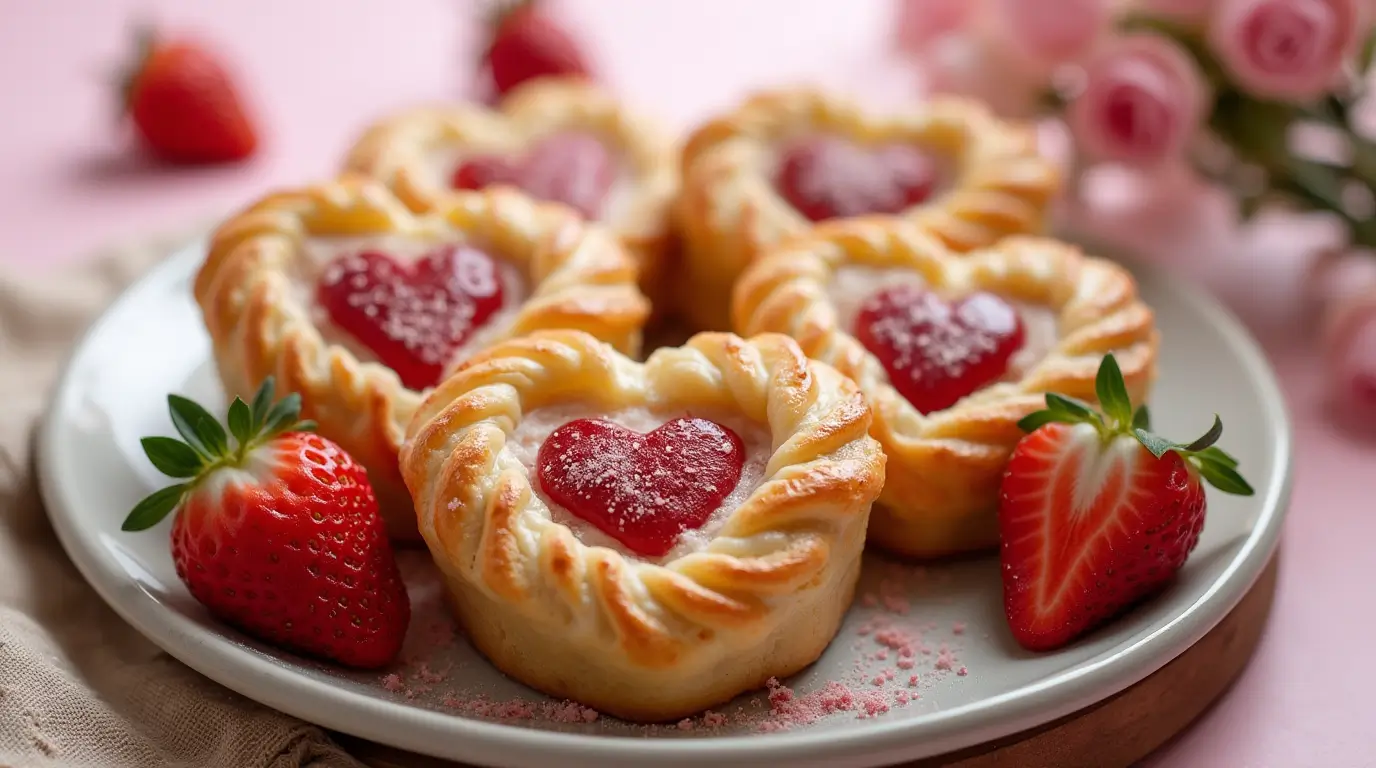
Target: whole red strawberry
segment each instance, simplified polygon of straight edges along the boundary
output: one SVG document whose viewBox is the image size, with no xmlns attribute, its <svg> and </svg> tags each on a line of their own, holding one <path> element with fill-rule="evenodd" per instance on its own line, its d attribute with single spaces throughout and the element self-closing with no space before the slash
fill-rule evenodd
<svg viewBox="0 0 1376 768">
<path fill-rule="evenodd" d="M 509 0 L 499 5 L 490 41 L 484 53 L 484 58 L 497 95 L 504 95 L 524 82 L 542 77 L 591 77 L 591 69 L 585 55 L 570 33 L 545 13 L 539 0 Z"/>
<path fill-rule="evenodd" d="M 364 469 L 334 443 L 308 431 L 314 425 L 298 421 L 300 398 L 294 394 L 273 405 L 273 381 L 267 379 L 249 406 L 237 397 L 228 410 L 229 435 L 214 417 L 186 397 L 168 396 L 173 424 L 186 442 L 168 437 L 147 437 L 141 441 L 146 455 L 161 472 L 185 481 L 153 493 L 138 504 L 122 525 L 124 531 L 144 531 L 176 509 L 171 537 L 174 565 L 190 593 L 217 617 L 271 644 L 361 668 L 381 667 L 396 657 L 410 619 L 410 604 Z"/>
<path fill-rule="evenodd" d="M 1019 426 L 1028 433 L 1017 445 L 1002 481 L 999 516 L 1005 609 L 1012 633 L 1022 646 L 1035 651 L 1060 647 L 1164 587 L 1196 548 L 1205 519 L 1207 497 L 1200 479 L 1227 493 L 1252 496 L 1253 490 L 1236 470 L 1238 462 L 1215 445 L 1223 430 L 1218 416 L 1208 434 L 1185 446 L 1151 433 L 1146 406 L 1134 409 L 1115 358 L 1104 357 L 1095 386 L 1103 414 L 1074 399 L 1047 394 L 1047 409 L 1024 417 Z"/>
<path fill-rule="evenodd" d="M 146 148 L 160 159 L 177 164 L 202 164 L 238 161 L 251 156 L 258 146 L 258 136 L 231 76 L 215 54 L 200 44 L 190 41 L 164 41 L 146 34 L 140 46 L 140 54 L 125 81 L 124 90 L 125 107 Z"/>
</svg>

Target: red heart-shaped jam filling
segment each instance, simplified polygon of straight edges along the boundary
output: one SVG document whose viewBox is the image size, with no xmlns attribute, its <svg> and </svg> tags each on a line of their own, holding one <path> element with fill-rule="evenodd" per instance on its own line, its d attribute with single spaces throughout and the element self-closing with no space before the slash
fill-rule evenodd
<svg viewBox="0 0 1376 768">
<path fill-rule="evenodd" d="M 920 412 L 927 413 L 948 408 L 963 397 L 1005 376 L 1012 356 L 1025 344 L 1025 329 L 1020 315 L 1010 304 L 994 294 L 978 292 L 952 302 L 914 285 L 901 285 L 877 292 L 862 304 L 856 320 L 856 337 L 883 365 L 893 386 Z"/>
<path fill-rule="evenodd" d="M 538 453 L 538 478 L 544 493 L 553 501 L 642 556 L 662 556 L 671 550 L 682 531 L 700 528 L 738 484 L 745 459 L 745 448 L 737 433 L 708 419 L 674 418 L 645 435 L 604 420 L 579 419 L 560 426 L 545 440 Z"/>
<path fill-rule="evenodd" d="M 935 189 L 939 173 L 937 165 L 931 156 L 916 147 L 902 144 L 890 144 L 870 148 L 833 136 L 814 136 L 791 143 L 782 153 L 776 184 L 782 196 L 795 208 L 812 221 L 869 214 L 895 214 L 926 200 Z"/>
<path fill-rule="evenodd" d="M 317 299 L 333 323 L 376 354 L 379 361 L 396 371 L 405 387 L 418 390 L 436 384 L 454 352 L 503 305 L 504 286 L 495 261 L 490 255 L 468 246 L 446 246 L 409 265 L 372 249 L 340 258 L 326 268 L 317 287 Z"/>
<path fill-rule="evenodd" d="M 586 218 L 592 219 L 597 217 L 614 180 L 615 164 L 612 154 L 602 141 L 591 135 L 580 133 L 562 133 L 548 137 L 517 158 L 492 155 L 477 155 L 466 158 L 453 172 L 450 185 L 457 189 L 481 189 L 490 185 L 503 184 L 519 187 L 534 197 L 563 203 L 578 210 Z"/>
</svg>

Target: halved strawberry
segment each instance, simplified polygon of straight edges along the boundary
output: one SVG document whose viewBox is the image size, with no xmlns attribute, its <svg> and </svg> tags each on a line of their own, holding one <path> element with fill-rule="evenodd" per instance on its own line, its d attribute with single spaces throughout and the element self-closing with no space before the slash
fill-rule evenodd
<svg viewBox="0 0 1376 768">
<path fill-rule="evenodd" d="M 1008 465 L 1001 488 L 999 518 L 1005 611 L 1016 641 L 1030 650 L 1049 650 L 1064 645 L 1165 586 L 1196 546 L 1205 521 L 1206 495 L 1200 479 L 1230 494 L 1251 495 L 1253 490 L 1237 471 L 1237 461 L 1215 445 L 1223 430 L 1220 418 L 1204 436 L 1185 446 L 1151 433 L 1146 405 L 1134 410 L 1115 358 L 1105 356 L 1095 384 L 1103 414 L 1080 401 L 1047 393 L 1047 409 L 1026 416 L 1018 425 L 1029 434 L 1019 442 Z"/>
<path fill-rule="evenodd" d="M 360 668 L 375 667 L 391 662 L 400 649 L 410 617 L 410 604 L 364 469 L 336 444 L 308 431 L 313 424 L 299 421 L 300 397 L 294 394 L 273 405 L 273 379 L 267 378 L 249 406 L 237 397 L 228 410 L 229 435 L 215 418 L 191 400 L 174 395 L 168 397 L 173 424 L 186 442 L 168 437 L 145 437 L 141 443 L 150 461 L 164 474 L 187 481 L 152 493 L 135 507 L 121 527 L 126 531 L 145 531 L 176 509 L 171 535 L 174 566 L 191 594 L 220 619 L 270 643 Z"/>
</svg>

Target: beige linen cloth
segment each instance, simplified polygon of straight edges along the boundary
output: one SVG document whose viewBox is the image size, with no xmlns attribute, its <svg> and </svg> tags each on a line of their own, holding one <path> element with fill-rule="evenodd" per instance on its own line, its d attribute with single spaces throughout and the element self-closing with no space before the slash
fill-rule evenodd
<svg viewBox="0 0 1376 768">
<path fill-rule="evenodd" d="M 68 272 L 27 277 L 0 271 L 0 768 L 48 767 L 101 768 L 184 766 L 188 768 L 361 768 L 362 764 L 347 754 L 318 728 L 259 705 L 208 680 L 166 655 L 122 621 L 88 586 L 64 553 L 41 505 L 31 459 L 33 429 L 71 345 L 94 317 L 134 277 L 178 242 L 165 240 L 115 250 Z"/>
</svg>

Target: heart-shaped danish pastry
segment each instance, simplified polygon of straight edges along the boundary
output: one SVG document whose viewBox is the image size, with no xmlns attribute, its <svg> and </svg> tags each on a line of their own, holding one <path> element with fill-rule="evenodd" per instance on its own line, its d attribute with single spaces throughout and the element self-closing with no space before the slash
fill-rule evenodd
<svg viewBox="0 0 1376 768">
<path fill-rule="evenodd" d="M 382 179 L 413 210 L 424 211 L 458 190 L 477 190 L 498 184 L 516 186 L 535 198 L 562 203 L 609 228 L 638 261 L 640 285 L 658 309 L 667 284 L 667 262 L 674 243 L 671 208 L 678 189 L 678 152 L 670 135 L 593 83 L 574 79 L 544 78 L 525 83 L 508 94 L 495 109 L 474 103 L 414 109 L 388 116 L 367 129 L 350 151 L 345 166 L 348 171 Z"/>
<path fill-rule="evenodd" d="M 950 248 L 961 252 L 988 245 L 1010 234 L 1034 233 L 1043 227 L 1044 211 L 1060 185 L 1057 165 L 1039 155 L 1032 127 L 1003 121 L 976 102 L 946 96 L 883 114 L 844 97 L 812 89 L 798 88 L 761 93 L 697 128 L 685 142 L 681 163 L 683 189 L 678 201 L 678 222 L 683 241 L 683 277 L 675 283 L 683 312 L 697 328 L 730 329 L 729 296 L 741 272 L 770 247 L 803 233 L 816 222 L 868 215 L 893 215 L 919 222 Z"/>
<path fill-rule="evenodd" d="M 854 382 L 804 356 L 794 342 L 776 334 L 747 339 L 725 334 L 698 334 L 681 347 L 660 347 L 639 363 L 578 332 L 547 331 L 504 342 L 470 360 L 429 394 L 410 423 L 398 463 L 414 499 L 417 522 L 470 642 L 503 672 L 556 698 L 567 698 L 623 718 L 652 722 L 676 720 L 814 663 L 833 637 L 851 601 L 861 565 L 869 509 L 884 480 L 885 458 L 869 432 L 872 414 Z"/>
<path fill-rule="evenodd" d="M 1023 434 L 1017 421 L 1044 406 L 1047 392 L 1093 401 L 1099 362 L 1110 352 L 1118 360 L 1133 401 L 1145 400 L 1156 372 L 1158 337 L 1152 312 L 1140 299 L 1133 276 L 1121 267 L 1049 238 L 1007 237 L 994 246 L 965 253 L 954 253 L 921 224 L 902 217 L 864 217 L 826 222 L 770 251 L 745 271 L 734 291 L 735 326 L 748 333 L 780 332 L 798 339 L 804 352 L 856 380 L 876 411 L 872 433 L 884 447 L 889 463 L 888 480 L 867 532 L 869 541 L 902 554 L 925 557 L 988 549 L 997 545 L 999 489 L 1011 452 Z"/>
<path fill-rule="evenodd" d="M 217 370 L 227 395 L 251 397 L 265 377 L 273 376 L 280 392 L 300 395 L 303 417 L 317 421 L 319 430 L 365 466 L 392 536 L 416 538 L 415 515 L 397 467 L 397 452 L 406 424 L 427 389 L 470 355 L 502 339 L 544 328 L 579 328 L 632 353 L 638 349 L 649 304 L 636 288 L 634 261 L 608 232 L 564 207 L 541 202 L 511 188 L 455 192 L 427 212 L 416 213 L 373 178 L 349 176 L 322 185 L 274 192 L 220 225 L 193 287 L 211 342 Z"/>
<path fill-rule="evenodd" d="M 745 457 L 742 439 L 729 428 L 702 418 L 678 418 L 667 422 L 645 435 L 605 420 L 578 419 L 556 429 L 539 449 L 538 474 L 542 490 L 556 503 L 595 526 L 641 556 L 661 556 L 669 552 L 683 531 L 701 527 L 739 482 Z"/>
</svg>

